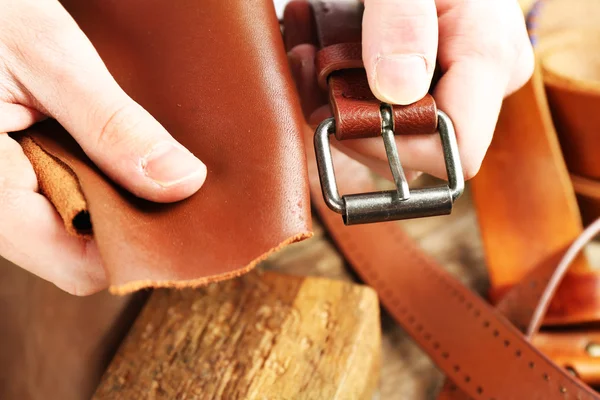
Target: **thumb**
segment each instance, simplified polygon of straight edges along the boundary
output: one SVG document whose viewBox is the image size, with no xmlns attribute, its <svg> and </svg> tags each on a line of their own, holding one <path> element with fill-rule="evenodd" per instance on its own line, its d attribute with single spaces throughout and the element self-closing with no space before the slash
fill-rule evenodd
<svg viewBox="0 0 600 400">
<path fill-rule="evenodd" d="M 201 187 L 206 177 L 206 168 L 204 164 L 174 139 L 161 124 L 124 92 L 110 74 L 94 47 L 59 2 L 42 2 L 29 10 L 29 17 L 38 29 L 31 31 L 23 28 L 20 34 L 12 36 L 10 40 L 17 41 L 12 47 L 20 50 L 12 54 L 11 73 L 28 92 L 40 109 L 60 122 L 101 170 L 117 183 L 137 196 L 159 202 L 168 202 L 180 200 L 191 195 Z"/>
<path fill-rule="evenodd" d="M 363 59 L 371 89 L 378 99 L 390 103 L 403 105 L 413 103 L 426 95 L 430 85 L 435 67 L 438 38 L 438 24 L 435 0 L 365 0 L 365 9 L 363 19 Z"/>
</svg>

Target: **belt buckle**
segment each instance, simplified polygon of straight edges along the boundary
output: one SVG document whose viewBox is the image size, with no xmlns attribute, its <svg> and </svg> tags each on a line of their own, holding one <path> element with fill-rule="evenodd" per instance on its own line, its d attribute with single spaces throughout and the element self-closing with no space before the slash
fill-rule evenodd
<svg viewBox="0 0 600 400">
<path fill-rule="evenodd" d="M 317 165 L 324 199 L 330 209 L 342 215 L 345 225 L 363 224 L 450 214 L 455 200 L 463 193 L 465 185 L 453 123 L 444 112 L 437 110 L 438 128 L 442 144 L 448 180 L 446 185 L 427 188 L 410 190 L 401 163 L 394 138 L 394 124 L 391 106 L 384 103 L 381 107 L 382 126 L 381 133 L 390 167 L 396 186 L 396 190 L 344 195 L 340 197 L 336 181 L 329 136 L 335 133 L 335 118 L 327 118 L 317 127 L 314 138 Z"/>
</svg>

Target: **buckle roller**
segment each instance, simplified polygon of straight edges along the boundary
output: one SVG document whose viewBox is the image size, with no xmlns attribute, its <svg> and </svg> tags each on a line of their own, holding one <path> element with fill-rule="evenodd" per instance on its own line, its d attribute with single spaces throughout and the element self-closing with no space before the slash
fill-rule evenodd
<svg viewBox="0 0 600 400">
<path fill-rule="evenodd" d="M 438 129 L 441 140 L 448 180 L 445 185 L 420 189 L 410 189 L 403 170 L 394 138 L 394 121 L 391 105 L 383 103 L 380 110 L 382 122 L 381 132 L 391 172 L 396 186 L 396 190 L 354 194 L 347 194 L 340 197 L 337 186 L 329 138 L 335 131 L 335 118 L 328 118 L 317 127 L 314 138 L 317 165 L 324 199 L 330 209 L 342 215 L 343 220 L 346 225 L 362 224 L 450 214 L 455 200 L 459 198 L 464 190 L 464 180 L 454 128 L 451 120 L 444 112 L 437 110 Z"/>
</svg>

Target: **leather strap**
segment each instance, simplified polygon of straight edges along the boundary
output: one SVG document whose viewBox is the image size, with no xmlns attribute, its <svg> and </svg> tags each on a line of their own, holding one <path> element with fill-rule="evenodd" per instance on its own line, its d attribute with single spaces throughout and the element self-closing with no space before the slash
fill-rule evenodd
<svg viewBox="0 0 600 400">
<path fill-rule="evenodd" d="M 369 87 L 367 77 L 362 63 L 361 36 L 361 28 L 363 5 L 357 1 L 314 1 L 313 6 L 317 32 L 318 44 L 321 49 L 316 56 L 316 66 L 320 85 L 324 88 L 328 88 L 330 103 L 336 126 L 336 139 L 343 140 L 381 136 L 381 103 L 373 94 Z M 435 101 L 428 95 L 417 103 L 408 106 L 392 105 L 396 134 L 427 134 L 435 132 L 437 125 L 437 119 Z"/>
<path fill-rule="evenodd" d="M 554 364 L 521 335 L 515 327 L 493 310 L 487 303 L 448 274 L 431 258 L 395 223 L 373 224 L 362 226 L 345 226 L 339 216 L 329 210 L 322 199 L 314 155 L 311 155 L 309 168 L 313 204 L 332 238 L 351 266 L 366 283 L 378 292 L 381 302 L 394 318 L 456 385 L 473 398 L 498 398 L 564 399 L 563 388 L 582 399 L 596 399 L 600 397 L 563 369 Z M 376 191 L 369 170 L 332 148 L 336 170 L 341 192 Z M 554 384 L 546 384 L 546 375 Z"/>
<path fill-rule="evenodd" d="M 495 312 L 481 299 L 452 278 L 430 258 L 423 254 L 406 234 L 402 232 L 397 224 L 381 224 L 353 227 L 345 226 L 339 216 L 329 211 L 322 199 L 312 151 L 309 159 L 313 203 L 332 237 L 358 274 L 371 286 L 377 290 L 385 307 L 463 392 L 474 398 L 518 398 L 563 399 L 567 393 L 573 398 L 599 398 L 594 392 L 544 356 L 505 319 Z M 376 190 L 366 169 L 333 149 L 340 192 L 359 192 Z M 321 1 L 314 9 L 331 9 Z M 397 254 L 404 254 L 402 262 L 397 262 Z M 338 8 L 344 2 L 335 2 Z"/>
</svg>

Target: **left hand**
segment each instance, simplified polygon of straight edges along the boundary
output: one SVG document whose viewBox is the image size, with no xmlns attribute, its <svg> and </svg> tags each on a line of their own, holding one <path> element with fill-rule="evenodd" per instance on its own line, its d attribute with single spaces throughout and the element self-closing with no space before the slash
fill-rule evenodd
<svg viewBox="0 0 600 400">
<path fill-rule="evenodd" d="M 516 0 L 364 0 L 365 9 L 363 19 L 363 59 L 371 90 L 379 100 L 394 104 L 410 104 L 420 99 L 428 92 L 437 61 L 443 73 L 433 92 L 438 107 L 449 115 L 455 126 L 465 178 L 469 179 L 477 173 L 491 141 L 503 98 L 523 86 L 532 75 L 534 63 L 533 51 L 527 33 L 522 12 Z M 446 174 L 441 145 L 438 135 L 396 137 L 400 158 L 409 179 L 421 171 L 445 179 Z M 389 176 L 389 167 L 383 146 L 378 138 L 335 142 L 336 147 L 385 176 Z M 316 49 L 308 45 L 300 45 L 291 50 L 290 58 L 293 71 L 303 98 L 319 98 L 318 89 L 314 81 L 314 56 Z M 321 121 L 325 116 L 321 108 L 308 119 L 313 123 Z M 311 109 L 305 103 L 305 111 Z"/>
</svg>

